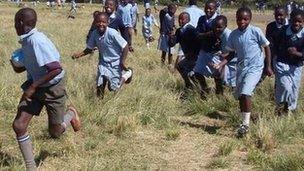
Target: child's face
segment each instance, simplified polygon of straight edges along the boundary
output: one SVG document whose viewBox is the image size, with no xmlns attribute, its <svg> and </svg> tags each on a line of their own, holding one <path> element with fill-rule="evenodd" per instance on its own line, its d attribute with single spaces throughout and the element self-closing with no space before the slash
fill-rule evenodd
<svg viewBox="0 0 304 171">
<path fill-rule="evenodd" d="M 15 16 L 15 27 L 17 35 L 19 36 L 23 34 L 24 34 L 24 30 L 22 25 L 21 22 L 21 18 L 19 16 Z"/>
<path fill-rule="evenodd" d="M 303 28 L 304 22 L 304 17 L 300 15 L 298 15 L 293 18 L 291 18 L 291 27 L 293 31 L 297 33 L 298 32 Z"/>
<path fill-rule="evenodd" d="M 175 13 L 177 9 L 175 8 L 177 7 L 172 7 L 168 9 L 168 12 L 170 16 L 173 16 Z"/>
<path fill-rule="evenodd" d="M 221 35 L 227 26 L 226 25 L 224 21 L 224 20 L 221 19 L 216 21 L 214 31 L 216 35 Z"/>
<path fill-rule="evenodd" d="M 276 22 L 283 25 L 284 24 L 285 24 L 286 19 L 287 15 L 286 11 L 282 9 L 279 9 L 275 11 L 275 14 L 274 12 Z"/>
<path fill-rule="evenodd" d="M 250 13 L 246 12 L 241 12 L 240 14 L 236 16 L 236 20 L 238 27 L 239 30 L 245 30 L 248 26 L 251 20 L 251 16 Z"/>
<path fill-rule="evenodd" d="M 100 15 L 96 17 L 95 22 L 95 23 L 98 28 L 100 33 L 103 34 L 104 34 L 108 25 L 108 18 L 104 15 Z"/>
<path fill-rule="evenodd" d="M 146 16 L 150 16 L 151 12 L 151 9 L 147 8 L 149 9 L 146 9 L 145 14 Z"/>
<path fill-rule="evenodd" d="M 180 15 L 179 18 L 178 23 L 179 21 L 179 26 L 181 26 L 181 27 L 185 25 L 185 24 L 189 22 L 188 19 L 189 18 L 185 15 Z"/>
<path fill-rule="evenodd" d="M 215 14 L 216 10 L 216 4 L 214 3 L 209 3 L 205 5 L 205 10 L 204 8 L 207 18 L 209 19 L 210 18 Z"/>
<path fill-rule="evenodd" d="M 104 8 L 107 14 L 111 14 L 115 11 L 116 7 L 116 5 L 114 1 L 112 0 L 108 0 L 110 1 L 106 1 L 105 6 Z"/>
</svg>

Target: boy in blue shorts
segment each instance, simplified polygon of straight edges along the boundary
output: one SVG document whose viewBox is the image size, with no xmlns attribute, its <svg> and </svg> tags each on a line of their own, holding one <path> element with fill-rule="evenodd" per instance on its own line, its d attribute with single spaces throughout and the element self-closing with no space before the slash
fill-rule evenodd
<svg viewBox="0 0 304 171">
<path fill-rule="evenodd" d="M 238 27 L 230 34 L 226 48 L 228 50 L 237 54 L 237 69 L 236 92 L 236 96 L 239 100 L 240 110 L 243 117 L 242 122 L 237 132 L 239 137 L 243 137 L 247 133 L 249 129 L 250 116 L 251 112 L 251 97 L 256 86 L 260 79 L 263 72 L 264 64 L 264 59 L 263 50 L 264 48 L 266 59 L 266 72 L 268 76 L 272 76 L 273 72 L 271 68 L 271 54 L 269 46 L 269 42 L 264 35 L 261 30 L 257 27 L 250 25 L 252 14 L 250 9 L 246 7 L 242 7 L 237 10 L 236 15 L 236 20 Z M 227 60 L 223 60 L 219 65 L 222 65 Z"/>
<path fill-rule="evenodd" d="M 17 68 L 12 61 L 13 68 L 15 72 L 20 73 L 27 70 L 28 79 L 22 86 L 24 92 L 19 103 L 17 115 L 13 122 L 13 128 L 16 134 L 18 143 L 26 165 L 26 169 L 30 171 L 37 170 L 36 164 L 34 158 L 32 143 L 27 131 L 28 126 L 33 116 L 40 114 L 43 107 L 45 106 L 48 116 L 49 132 L 51 136 L 56 138 L 60 136 L 67 128 L 70 124 L 76 133 L 80 128 L 80 123 L 76 109 L 71 105 L 65 113 L 65 107 L 66 95 L 65 86 L 63 81 L 65 73 L 60 64 L 60 55 L 53 43 L 42 33 L 35 28 L 37 20 L 37 14 L 32 8 L 23 8 L 18 11 L 15 16 L 15 28 L 18 36 L 20 36 L 20 42 L 22 46 L 21 50 L 23 57 L 19 59 L 23 66 Z"/>
<path fill-rule="evenodd" d="M 289 26 L 285 26 L 282 31 L 278 38 L 278 42 L 274 48 L 276 52 L 277 58 L 275 62 L 275 96 L 277 105 L 277 109 L 278 115 L 287 114 L 291 112 L 296 110 L 297 106 L 297 102 L 300 88 L 302 71 L 304 58 L 304 12 L 300 10 L 295 10 L 290 13 L 291 23 Z"/>
<path fill-rule="evenodd" d="M 79 58 L 86 55 L 91 53 L 96 46 L 99 51 L 99 60 L 97 76 L 97 97 L 103 98 L 106 85 L 108 82 L 108 87 L 110 91 L 118 91 L 124 83 L 128 83 L 131 81 L 133 73 L 131 69 L 126 68 L 125 63 L 126 58 L 128 53 L 128 47 L 127 43 L 118 32 L 114 29 L 108 27 L 108 16 L 105 12 L 100 12 L 96 17 L 95 22 L 98 29 L 94 30 L 91 35 L 88 41 L 86 49 L 79 53 L 74 54 L 72 57 L 74 59 Z"/>
</svg>

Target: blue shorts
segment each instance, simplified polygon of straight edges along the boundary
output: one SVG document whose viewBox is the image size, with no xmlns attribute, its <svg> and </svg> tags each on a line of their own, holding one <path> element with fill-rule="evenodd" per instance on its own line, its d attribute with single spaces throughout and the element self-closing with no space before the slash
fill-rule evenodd
<svg viewBox="0 0 304 171">
<path fill-rule="evenodd" d="M 98 65 L 97 80 L 97 86 L 99 86 L 103 85 L 107 80 L 108 82 L 109 87 L 108 85 L 110 91 L 114 91 L 118 90 L 121 86 L 120 84 L 121 78 L 121 70 L 120 66 L 112 66 Z"/>
<path fill-rule="evenodd" d="M 161 34 L 159 38 L 158 45 L 158 49 L 167 53 L 173 54 L 174 50 L 174 47 L 170 47 L 169 44 L 169 36 L 164 34 Z"/>
<path fill-rule="evenodd" d="M 263 72 L 263 65 L 259 65 L 261 66 L 251 66 L 241 67 L 237 66 L 236 85 L 236 89 L 235 94 L 236 98 L 238 98 L 242 95 L 252 96 L 255 88 L 258 83 L 259 82 Z"/>
<path fill-rule="evenodd" d="M 295 66 L 287 64 L 280 62 L 275 62 L 275 86 L 276 84 L 275 93 L 276 103 L 278 104 L 282 103 L 287 102 L 289 111 L 290 110 L 295 110 L 297 106 L 297 103 L 299 92 L 301 81 L 302 70 L 303 66 Z"/>
</svg>

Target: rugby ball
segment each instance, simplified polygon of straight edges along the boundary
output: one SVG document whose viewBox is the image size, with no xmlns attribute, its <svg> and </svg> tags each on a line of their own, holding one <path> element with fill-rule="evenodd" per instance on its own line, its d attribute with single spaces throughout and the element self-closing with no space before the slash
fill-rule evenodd
<svg viewBox="0 0 304 171">
<path fill-rule="evenodd" d="M 14 51 L 11 56 L 11 60 L 14 66 L 17 67 L 24 67 L 24 63 L 23 65 L 22 61 L 24 57 L 22 51 L 22 49 L 18 49 Z"/>
</svg>

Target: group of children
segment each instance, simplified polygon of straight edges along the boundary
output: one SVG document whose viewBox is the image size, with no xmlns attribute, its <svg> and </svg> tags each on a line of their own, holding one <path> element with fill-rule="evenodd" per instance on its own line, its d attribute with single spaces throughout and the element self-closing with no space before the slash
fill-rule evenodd
<svg viewBox="0 0 304 171">
<path fill-rule="evenodd" d="M 252 104 L 251 98 L 256 87 L 265 77 L 275 74 L 275 96 L 277 105 L 276 110 L 278 115 L 289 114 L 296 110 L 301 80 L 301 75 L 304 58 L 304 40 L 303 36 L 304 30 L 304 12 L 301 10 L 294 10 L 290 15 L 289 21 L 287 10 L 283 7 L 279 6 L 275 8 L 275 21 L 267 25 L 266 36 L 263 33 L 261 29 L 250 24 L 252 17 L 252 13 L 250 9 L 246 7 L 239 8 L 236 13 L 236 21 L 238 28 L 232 31 L 227 28 L 227 18 L 216 13 L 217 8 L 215 0 L 208 0 L 205 5 L 205 13 L 196 20 L 198 12 L 192 14 L 184 11 L 179 15 L 178 22 L 180 27 L 174 32 L 174 13 L 176 9 L 173 5 L 169 5 L 165 10 L 168 11 L 161 22 L 160 42 L 162 54 L 161 58 L 163 62 L 166 53 L 169 53 L 169 64 L 172 57 L 172 48 L 175 44 L 179 43 L 183 58 L 177 62 L 177 69 L 184 80 L 185 84 L 186 90 L 192 89 L 198 86 L 202 99 L 207 98 L 206 94 L 210 93 L 210 89 L 207 84 L 206 77 L 214 78 L 216 94 L 223 94 L 223 85 L 225 84 L 234 88 L 236 97 L 239 101 L 240 112 L 243 118 L 240 126 L 237 132 L 240 137 L 244 136 L 249 130 L 249 126 Z M 192 15 L 197 22 L 196 27 L 192 23 Z"/>
<path fill-rule="evenodd" d="M 296 110 L 304 58 L 304 12 L 300 10 L 294 10 L 290 15 L 290 20 L 287 19 L 288 14 L 285 8 L 279 6 L 275 10 L 275 21 L 267 25 L 265 37 L 261 29 L 250 24 L 252 17 L 251 9 L 244 7 L 239 8 L 236 13 L 237 29 L 230 31 L 227 27 L 227 18 L 216 13 L 217 8 L 215 0 L 208 0 L 205 5 L 204 11 L 197 9 L 195 0 L 189 0 L 189 7 L 178 16 L 179 29 L 175 29 L 175 18 L 176 6 L 172 3 L 160 12 L 160 35 L 158 48 L 162 51 L 161 61 L 165 62 L 167 53 L 169 64 L 172 64 L 172 56 L 173 48 L 176 44 L 180 45 L 178 52 L 182 56 L 177 63 L 177 69 L 184 80 L 186 89 L 194 90 L 198 86 L 202 98 L 206 98 L 210 91 L 205 78 L 210 77 L 214 79 L 217 94 L 223 94 L 223 84 L 234 87 L 236 97 L 239 101 L 240 112 L 243 118 L 242 123 L 238 129 L 238 136 L 242 137 L 248 132 L 251 112 L 251 99 L 254 90 L 264 75 L 270 76 L 275 72 L 275 93 L 278 114 L 281 115 Z M 15 14 L 15 27 L 17 34 L 20 38 L 21 48 L 18 61 L 21 65 L 16 65 L 15 56 L 11 60 L 14 71 L 18 73 L 27 71 L 27 80 L 22 86 L 24 92 L 19 103 L 17 115 L 13 123 L 13 128 L 16 134 L 17 140 L 25 162 L 27 170 L 37 170 L 34 158 L 31 141 L 27 132 L 27 128 L 33 116 L 39 114 L 45 105 L 49 122 L 49 132 L 52 137 L 59 137 L 71 125 L 76 132 L 81 126 L 77 111 L 73 106 L 69 106 L 65 113 L 65 107 L 66 93 L 64 83 L 64 71 L 60 63 L 60 55 L 53 43 L 42 33 L 36 29 L 37 14 L 32 8 L 22 8 Z M 96 78 L 97 96 L 103 97 L 106 86 L 112 91 L 118 91 L 124 83 L 130 83 L 133 75 L 133 70 L 126 66 L 127 52 L 132 51 L 131 44 L 131 37 L 134 26 L 134 19 L 124 16 L 132 7 L 127 3 L 123 3 L 118 7 L 116 0 L 105 0 L 104 12 L 98 11 L 94 12 L 92 25 L 87 37 L 86 48 L 81 52 L 73 54 L 71 58 L 76 59 L 91 53 L 97 49 L 99 53 L 99 59 Z M 151 9 L 147 7 L 143 20 L 143 34 L 147 42 L 151 41 L 152 33 L 151 26 L 157 23 L 151 13 Z"/>
</svg>

